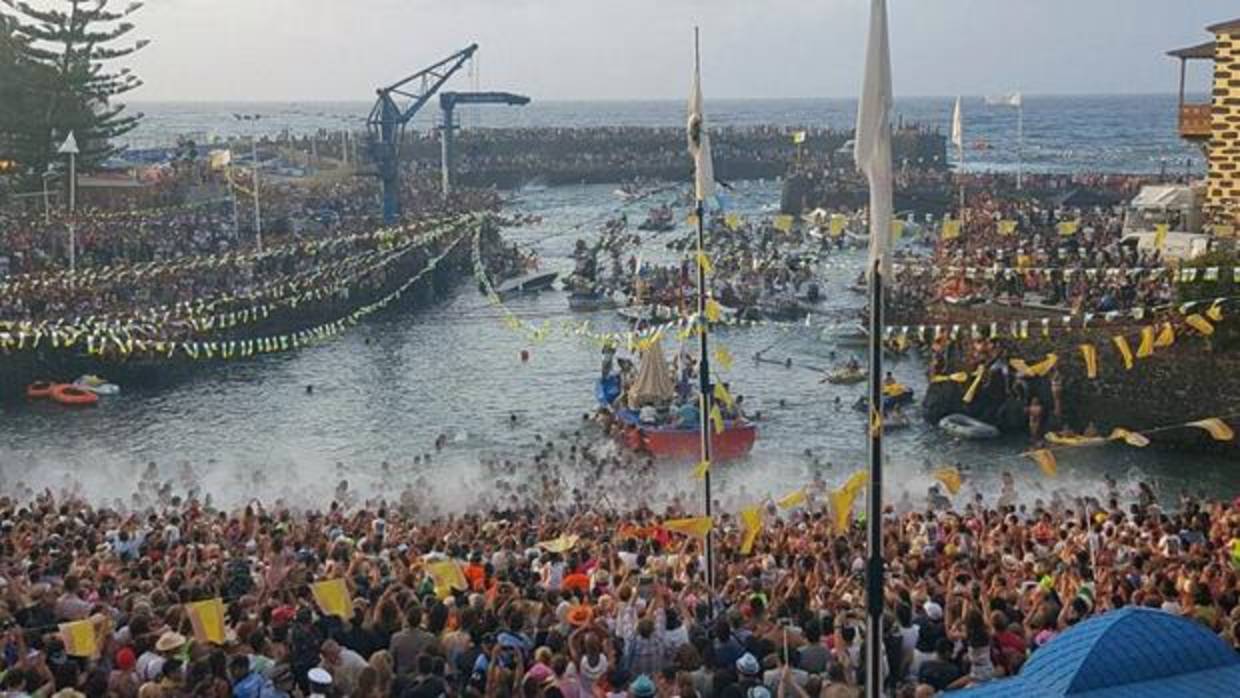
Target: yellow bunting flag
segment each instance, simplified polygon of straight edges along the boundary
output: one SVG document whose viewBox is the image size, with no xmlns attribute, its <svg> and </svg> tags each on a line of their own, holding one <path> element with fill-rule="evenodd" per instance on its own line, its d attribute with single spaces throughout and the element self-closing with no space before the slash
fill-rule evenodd
<svg viewBox="0 0 1240 698">
<path fill-rule="evenodd" d="M 226 639 L 225 622 L 225 609 L 221 598 L 216 598 L 208 600 L 190 603 L 186 607 L 192 626 L 195 639 L 200 642 L 220 645 L 224 644 Z"/>
<path fill-rule="evenodd" d="M 1049 353 L 1045 359 L 1033 365 L 1029 365 L 1023 360 L 1018 358 L 1010 360 L 1010 365 L 1014 368 L 1022 375 L 1030 377 L 1040 377 L 1045 375 L 1057 365 L 1058 357 L 1055 353 Z"/>
<path fill-rule="evenodd" d="M 1171 322 L 1165 322 L 1162 329 L 1156 338 L 1154 344 L 1155 348 L 1165 348 L 1173 345 L 1175 341 L 1175 333 Z"/>
<path fill-rule="evenodd" d="M 753 545 L 763 526 L 760 506 L 750 506 L 741 510 L 740 517 L 744 533 L 742 538 L 741 551 L 741 555 L 748 555 L 752 550 Z"/>
<path fill-rule="evenodd" d="M 998 231 L 1000 235 L 1009 236 L 1015 233 L 1017 228 L 1017 222 L 1013 220 L 1000 220 L 998 223 Z"/>
<path fill-rule="evenodd" d="M 942 224 L 942 231 L 941 235 L 943 240 L 952 240 L 960 237 L 961 229 L 961 225 L 959 220 L 949 219 L 945 219 Z"/>
<path fill-rule="evenodd" d="M 1161 223 L 1163 224 L 1156 224 L 1153 242 L 1155 249 L 1160 250 L 1164 248 L 1167 235 L 1169 231 L 1169 224 Z"/>
<path fill-rule="evenodd" d="M 663 527 L 667 530 L 702 539 L 712 530 L 713 524 L 712 518 L 707 516 L 669 520 L 664 522 Z"/>
<path fill-rule="evenodd" d="M 842 489 L 855 493 L 868 484 L 869 478 L 869 473 L 865 470 L 857 470 L 851 475 L 842 487 Z"/>
<path fill-rule="evenodd" d="M 722 383 L 717 383 L 714 385 L 713 392 L 714 398 L 719 402 L 729 407 L 730 408 L 734 406 L 734 400 L 730 393 Z"/>
<path fill-rule="evenodd" d="M 1185 322 L 1204 336 L 1211 336 L 1214 332 L 1214 328 L 1212 324 L 1199 314 L 1193 314 L 1185 317 Z"/>
<path fill-rule="evenodd" d="M 793 132 L 792 137 L 792 142 L 795 144 L 801 144 L 805 142 L 807 136 L 807 132 L 803 130 Z"/>
<path fill-rule="evenodd" d="M 338 578 L 321 581 L 313 584 L 311 588 L 313 597 L 322 612 L 326 615 L 333 615 L 345 620 L 351 620 L 353 613 L 352 601 L 344 579 Z"/>
<path fill-rule="evenodd" d="M 964 383 L 968 380 L 969 376 L 968 372 L 958 372 L 948 375 L 936 375 L 931 377 L 930 382 L 933 383 L 949 382 Z"/>
<path fill-rule="evenodd" d="M 1156 342 L 1155 329 L 1153 325 L 1142 327 L 1141 334 L 1141 341 L 1136 353 L 1137 358 L 1147 358 L 1153 355 Z"/>
<path fill-rule="evenodd" d="M 697 262 L 706 275 L 713 273 L 713 264 L 705 252 L 699 251 L 696 256 Z"/>
<path fill-rule="evenodd" d="M 735 231 L 739 229 L 741 225 L 741 219 L 739 215 L 735 213 L 729 213 L 725 215 L 725 225 L 730 230 Z"/>
<path fill-rule="evenodd" d="M 1188 423 L 1187 426 L 1200 428 L 1208 432 L 1212 438 L 1218 441 L 1230 441 L 1234 439 L 1235 435 L 1233 430 L 1229 425 L 1219 418 L 1210 418 Z"/>
<path fill-rule="evenodd" d="M 695 479 L 704 479 L 709 471 L 710 467 L 710 462 L 707 460 L 701 460 L 695 467 L 692 474 Z"/>
<path fill-rule="evenodd" d="M 1079 348 L 1083 357 L 1086 370 L 1086 374 L 1089 379 L 1096 379 L 1098 374 L 1098 355 L 1096 347 L 1092 344 L 1082 344 Z"/>
<path fill-rule="evenodd" d="M 442 600 L 451 596 L 453 591 L 464 591 L 468 589 L 469 585 L 458 562 L 451 559 L 447 559 L 428 563 L 425 569 L 433 580 L 436 596 Z"/>
<path fill-rule="evenodd" d="M 1126 370 L 1130 370 L 1133 368 L 1134 358 L 1129 345 L 1125 337 L 1121 335 L 1113 336 L 1113 341 L 1117 348 L 1123 360 Z"/>
<path fill-rule="evenodd" d="M 1043 473 L 1048 477 L 1055 477 L 1057 474 L 1057 461 L 1053 452 L 1047 449 L 1040 449 L 1026 454 L 1037 463 Z"/>
<path fill-rule="evenodd" d="M 882 432 L 883 426 L 883 416 L 881 410 L 873 407 L 870 409 L 869 432 L 871 438 L 875 438 Z"/>
<path fill-rule="evenodd" d="M 713 352 L 713 356 L 717 364 L 724 370 L 730 370 L 733 364 L 733 358 L 729 351 L 724 347 L 718 345 Z"/>
<path fill-rule="evenodd" d="M 557 553 L 565 553 L 572 549 L 578 542 L 579 536 L 575 534 L 562 534 L 556 538 L 539 542 L 538 547 L 548 552 Z"/>
<path fill-rule="evenodd" d="M 1221 322 L 1223 318 L 1223 315 L 1221 301 L 1215 301 L 1207 311 L 1205 314 L 1207 318 L 1216 323 Z"/>
<path fill-rule="evenodd" d="M 973 379 L 970 385 L 962 399 L 965 404 L 969 404 L 974 400 L 979 389 L 985 372 L 984 366 L 979 365 L 973 375 Z"/>
<path fill-rule="evenodd" d="M 94 658 L 100 654 L 94 625 L 89 619 L 68 623 L 63 623 L 58 626 L 61 637 L 65 645 L 66 654 L 76 657 Z"/>
<path fill-rule="evenodd" d="M 806 491 L 802 488 L 794 491 L 786 495 L 777 501 L 777 505 L 783 509 L 790 509 L 798 506 L 804 503 L 807 499 Z"/>
<path fill-rule="evenodd" d="M 962 482 L 962 478 L 958 470 L 955 467 L 947 466 L 938 469 L 933 472 L 933 477 L 944 485 L 953 496 L 960 490 Z"/>
<path fill-rule="evenodd" d="M 715 434 L 719 434 L 723 432 L 725 427 L 721 409 L 716 405 L 712 405 L 709 416 Z"/>
<path fill-rule="evenodd" d="M 776 216 L 774 220 L 774 226 L 776 229 L 786 233 L 792 230 L 794 223 L 794 218 L 790 215 L 782 214 Z"/>
<path fill-rule="evenodd" d="M 1057 224 L 1057 229 L 1060 236 L 1066 237 L 1075 235 L 1079 228 L 1079 221 L 1062 221 Z"/>
<path fill-rule="evenodd" d="M 905 226 L 905 221 L 898 219 L 893 219 L 890 224 L 891 235 L 894 240 L 898 240 L 902 238 Z"/>
<path fill-rule="evenodd" d="M 1140 433 L 1117 427 L 1113 429 L 1109 437 L 1110 440 L 1121 440 L 1132 447 L 1143 448 L 1149 445 L 1150 441 L 1147 437 Z"/>
<path fill-rule="evenodd" d="M 717 323 L 720 321 L 722 314 L 722 310 L 720 304 L 713 299 L 707 299 L 705 306 L 705 314 L 708 321 L 713 323 Z"/>
<path fill-rule="evenodd" d="M 846 226 L 846 217 L 839 214 L 835 214 L 831 216 L 829 223 L 829 232 L 832 237 L 838 237 L 842 235 Z"/>
</svg>

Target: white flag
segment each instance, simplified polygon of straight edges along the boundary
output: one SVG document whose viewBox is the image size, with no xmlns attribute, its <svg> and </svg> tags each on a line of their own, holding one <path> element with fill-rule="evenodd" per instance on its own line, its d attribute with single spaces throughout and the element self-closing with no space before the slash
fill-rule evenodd
<svg viewBox="0 0 1240 698">
<path fill-rule="evenodd" d="M 876 261 L 880 263 L 882 274 L 887 275 L 890 270 L 891 221 L 893 206 L 893 184 L 890 119 L 892 104 L 892 89 L 887 24 L 886 0 L 872 0 L 869 36 L 867 42 L 866 64 L 857 119 L 854 155 L 858 169 L 867 176 L 870 190 L 870 204 L 869 219 L 870 241 L 869 270 L 873 270 Z"/>
<path fill-rule="evenodd" d="M 951 137 L 951 142 L 957 149 L 962 151 L 964 147 L 964 140 L 961 105 L 961 98 L 957 97 L 955 104 L 952 122 Z"/>
<path fill-rule="evenodd" d="M 700 57 L 698 53 L 695 33 L 695 65 L 692 89 L 688 107 L 688 122 L 687 126 L 688 148 L 694 160 L 695 170 L 695 189 L 696 199 L 704 202 L 713 195 L 714 187 L 713 165 L 708 135 L 704 120 L 700 73 Z"/>
</svg>

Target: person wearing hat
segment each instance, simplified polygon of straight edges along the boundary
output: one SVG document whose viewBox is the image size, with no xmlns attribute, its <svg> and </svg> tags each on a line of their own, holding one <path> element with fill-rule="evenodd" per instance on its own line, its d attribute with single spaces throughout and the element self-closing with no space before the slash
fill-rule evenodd
<svg viewBox="0 0 1240 698">
<path fill-rule="evenodd" d="M 306 675 L 309 689 L 309 694 L 310 698 L 326 698 L 330 691 L 333 683 L 332 677 L 330 673 L 321 667 L 314 667 L 308 671 Z"/>
<path fill-rule="evenodd" d="M 136 663 L 136 656 L 134 650 L 129 647 L 123 647 L 115 653 L 113 669 L 109 676 L 108 683 L 109 691 L 116 695 L 125 696 L 135 695 L 141 683 L 135 671 Z"/>
<path fill-rule="evenodd" d="M 746 652 L 735 661 L 735 669 L 738 681 L 726 687 L 720 695 L 720 698 L 769 698 L 769 692 L 762 683 L 762 672 L 760 663 L 753 654 Z M 750 695 L 756 689 L 760 689 L 767 695 Z"/>
</svg>

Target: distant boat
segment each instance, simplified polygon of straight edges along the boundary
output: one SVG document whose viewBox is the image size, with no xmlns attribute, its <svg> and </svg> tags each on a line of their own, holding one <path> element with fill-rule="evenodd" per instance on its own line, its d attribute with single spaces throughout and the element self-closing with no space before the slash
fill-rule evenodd
<svg viewBox="0 0 1240 698">
<path fill-rule="evenodd" d="M 496 292 L 502 297 L 506 297 L 530 293 L 534 293 L 549 289 L 558 276 L 558 272 L 540 272 L 526 275 L 512 279 L 502 283 L 496 288 Z"/>
</svg>

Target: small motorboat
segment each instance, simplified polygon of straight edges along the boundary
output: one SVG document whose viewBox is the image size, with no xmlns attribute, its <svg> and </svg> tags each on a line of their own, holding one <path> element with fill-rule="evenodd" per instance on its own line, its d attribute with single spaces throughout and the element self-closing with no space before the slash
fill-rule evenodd
<svg viewBox="0 0 1240 698">
<path fill-rule="evenodd" d="M 950 434 L 960 438 L 972 440 L 985 440 L 1000 437 L 1000 431 L 994 426 L 963 414 L 956 413 L 946 416 L 940 420 L 939 427 Z"/>
<path fill-rule="evenodd" d="M 863 348 L 869 346 L 869 332 L 864 326 L 857 324 L 825 329 L 822 334 L 822 339 L 834 342 L 838 346 L 844 347 Z"/>
<path fill-rule="evenodd" d="M 851 368 L 846 366 L 835 368 L 827 373 L 825 379 L 827 383 L 842 385 L 850 385 L 863 382 L 867 380 L 867 373 L 864 368 L 859 367 Z"/>
<path fill-rule="evenodd" d="M 31 400 L 44 399 L 50 398 L 54 384 L 46 381 L 37 381 L 30 384 L 27 388 L 26 393 L 26 397 Z"/>
<path fill-rule="evenodd" d="M 507 297 L 530 293 L 535 293 L 550 289 L 558 276 L 558 272 L 541 272 L 521 276 L 504 282 L 496 288 L 496 292 L 502 297 Z"/>
<path fill-rule="evenodd" d="M 617 307 L 617 303 L 610 295 L 599 292 L 574 292 L 569 295 L 568 302 L 570 310 L 578 312 L 587 312 L 613 309 Z"/>
<path fill-rule="evenodd" d="M 914 397 L 914 391 L 910 389 L 905 389 L 905 391 L 897 395 L 885 395 L 883 399 L 883 411 L 886 413 L 896 408 L 902 407 L 912 402 Z M 863 395 L 854 403 L 853 408 L 858 411 L 864 412 L 868 412 L 869 407 L 868 396 Z"/>
<path fill-rule="evenodd" d="M 97 395 L 106 396 L 116 395 L 120 393 L 120 388 L 115 384 L 108 382 L 96 375 L 88 374 L 79 377 L 73 384 L 74 386 L 91 392 Z"/>
</svg>

